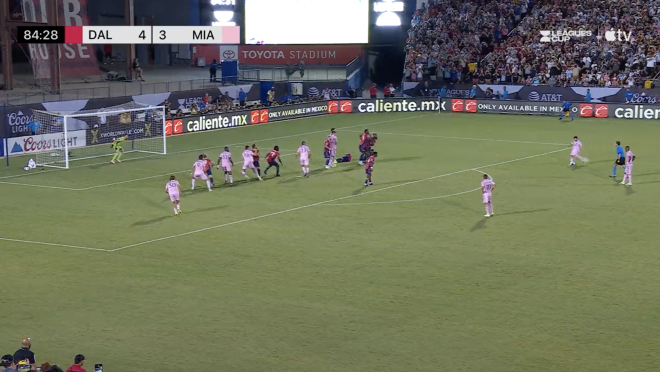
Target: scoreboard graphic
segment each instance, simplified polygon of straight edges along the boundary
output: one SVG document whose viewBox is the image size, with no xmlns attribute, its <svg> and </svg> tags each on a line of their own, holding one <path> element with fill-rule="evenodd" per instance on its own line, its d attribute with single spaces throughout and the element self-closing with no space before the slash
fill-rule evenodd
<svg viewBox="0 0 660 372">
<path fill-rule="evenodd" d="M 35 44 L 240 44 L 240 26 L 235 26 L 18 26 L 17 31 L 18 43 Z"/>
</svg>

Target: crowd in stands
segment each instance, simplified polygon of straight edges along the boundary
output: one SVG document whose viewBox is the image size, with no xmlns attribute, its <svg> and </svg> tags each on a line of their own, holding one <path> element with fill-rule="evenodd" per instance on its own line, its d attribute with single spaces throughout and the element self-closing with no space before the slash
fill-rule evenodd
<svg viewBox="0 0 660 372">
<path fill-rule="evenodd" d="M 57 365 L 52 365 L 49 363 L 42 363 L 41 365 L 37 365 L 35 354 L 31 349 L 31 340 L 28 338 L 23 340 L 21 346 L 13 355 L 9 354 L 5 355 L 0 358 L 0 372 L 66 372 L 62 368 Z M 73 359 L 73 364 L 65 370 L 68 372 L 86 372 L 85 368 L 83 367 L 85 363 L 85 357 L 79 353 Z"/>
<path fill-rule="evenodd" d="M 430 0 L 414 13 L 408 33 L 405 73 L 407 81 L 441 80 L 448 83 L 537 84 L 561 86 L 651 87 L 649 82 L 660 72 L 660 0 L 515 0 L 507 2 L 493 2 L 486 0 Z M 565 42 L 541 42 L 541 30 L 562 31 L 590 31 L 592 36 L 574 37 Z M 631 38 L 612 41 L 604 40 L 605 30 L 624 31 Z"/>
<path fill-rule="evenodd" d="M 326 101 L 337 98 L 330 95 L 330 89 L 325 89 L 317 96 L 301 96 L 285 95 L 279 98 L 275 95 L 275 88 L 268 91 L 266 102 L 258 101 L 247 102 L 247 95 L 241 88 L 238 93 L 238 97 L 232 97 L 229 92 L 221 93 L 214 98 L 207 93 L 200 102 L 194 102 L 190 104 L 189 109 L 185 109 L 180 107 L 176 110 L 171 110 L 171 104 L 167 99 L 164 103 L 166 110 L 167 119 L 180 118 L 192 115 L 209 114 L 218 114 L 246 110 L 306 103 Z M 351 86 L 345 92 L 348 97 L 355 97 L 358 91 Z"/>
</svg>

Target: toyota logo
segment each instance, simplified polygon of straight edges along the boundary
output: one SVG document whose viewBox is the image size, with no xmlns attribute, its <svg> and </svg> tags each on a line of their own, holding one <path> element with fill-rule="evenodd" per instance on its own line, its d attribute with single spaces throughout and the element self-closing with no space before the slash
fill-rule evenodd
<svg viewBox="0 0 660 372">
<path fill-rule="evenodd" d="M 223 58 L 231 60 L 231 59 L 235 59 L 236 55 L 236 53 L 232 50 L 225 50 L 223 53 Z"/>
</svg>

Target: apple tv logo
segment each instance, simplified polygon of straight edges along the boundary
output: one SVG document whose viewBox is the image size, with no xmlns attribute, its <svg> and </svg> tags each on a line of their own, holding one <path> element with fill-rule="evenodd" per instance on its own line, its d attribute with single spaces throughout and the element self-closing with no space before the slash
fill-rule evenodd
<svg viewBox="0 0 660 372">
<path fill-rule="evenodd" d="M 630 31 L 626 33 L 625 31 L 612 29 L 607 31 L 604 34 L 604 39 L 609 42 L 618 41 L 622 42 L 623 41 L 629 42 L 631 38 L 632 34 Z"/>
</svg>

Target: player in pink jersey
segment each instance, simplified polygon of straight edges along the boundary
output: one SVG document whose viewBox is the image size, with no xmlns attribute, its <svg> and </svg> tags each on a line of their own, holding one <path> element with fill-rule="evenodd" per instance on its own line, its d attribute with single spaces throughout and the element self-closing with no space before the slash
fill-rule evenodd
<svg viewBox="0 0 660 372">
<path fill-rule="evenodd" d="M 573 159 L 577 158 L 586 163 L 588 159 L 581 156 L 580 153 L 582 148 L 582 144 L 580 140 L 579 140 L 577 136 L 574 136 L 574 139 L 572 143 L 572 148 L 570 156 L 570 161 L 569 166 L 575 166 L 575 160 Z"/>
<path fill-rule="evenodd" d="M 181 211 L 180 206 L 180 202 L 181 186 L 174 175 L 172 175 L 167 183 L 165 187 L 165 191 L 169 196 L 172 203 L 174 207 L 174 212 L 177 216 Z"/>
<path fill-rule="evenodd" d="M 634 162 L 636 158 L 635 154 L 631 151 L 629 146 L 625 146 L 625 167 L 623 180 L 620 184 L 626 184 L 626 180 L 628 180 L 627 186 L 632 186 L 632 176 L 633 162 Z"/>
<path fill-rule="evenodd" d="M 308 146 L 307 146 L 305 141 L 302 141 L 301 146 L 297 149 L 297 154 L 299 158 L 303 173 L 304 178 L 305 177 L 309 177 L 309 162 L 311 158 L 311 151 Z"/>
<path fill-rule="evenodd" d="M 258 173 L 256 168 L 254 164 L 254 153 L 250 148 L 250 146 L 246 145 L 244 150 L 242 154 L 243 159 L 242 174 L 244 177 L 249 178 L 246 173 L 246 169 L 252 169 L 252 170 L 260 181 L 262 179 Z"/>
<path fill-rule="evenodd" d="M 195 188 L 195 184 L 196 178 L 200 178 L 206 182 L 209 191 L 212 191 L 210 182 L 207 177 L 206 172 L 207 163 L 204 159 L 204 155 L 199 155 L 198 159 L 193 165 L 193 172 L 191 173 L 192 179 L 192 190 L 196 189 Z"/>
<path fill-rule="evenodd" d="M 489 217 L 494 215 L 493 207 L 492 202 L 492 192 L 496 186 L 492 179 L 488 174 L 484 174 L 483 179 L 481 183 L 482 196 L 482 200 L 486 211 L 485 217 Z"/>
<path fill-rule="evenodd" d="M 231 184 L 233 185 L 233 177 L 232 168 L 234 164 L 228 147 L 225 147 L 223 152 L 219 155 L 218 164 L 218 169 L 222 168 L 224 172 L 225 183 L 227 183 L 227 179 L 229 178 Z"/>
<path fill-rule="evenodd" d="M 335 128 L 332 128 L 331 131 L 330 135 L 328 136 L 329 148 L 329 157 L 328 162 L 326 166 L 326 170 L 327 169 L 331 167 L 335 167 L 336 154 L 337 148 L 337 139 L 336 132 Z"/>
<path fill-rule="evenodd" d="M 364 186 L 371 186 L 373 185 L 372 180 L 372 174 L 375 161 L 375 160 L 377 156 L 377 152 L 373 152 L 369 157 L 367 160 L 365 167 L 366 180 L 365 181 Z"/>
</svg>

